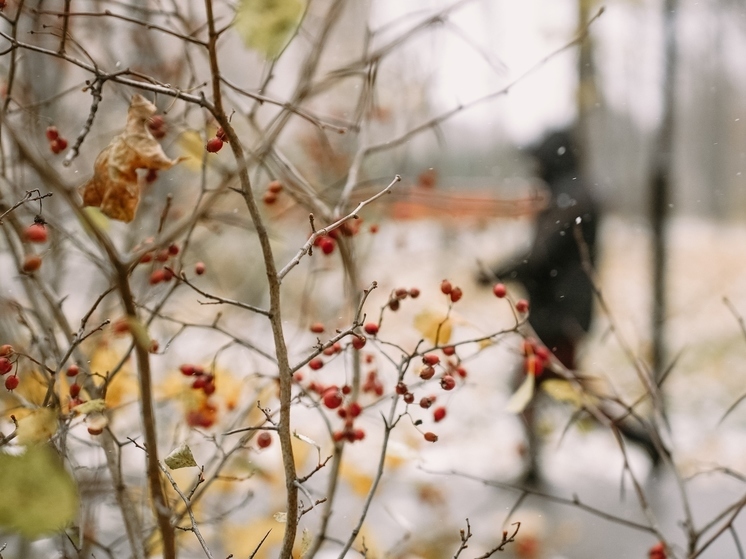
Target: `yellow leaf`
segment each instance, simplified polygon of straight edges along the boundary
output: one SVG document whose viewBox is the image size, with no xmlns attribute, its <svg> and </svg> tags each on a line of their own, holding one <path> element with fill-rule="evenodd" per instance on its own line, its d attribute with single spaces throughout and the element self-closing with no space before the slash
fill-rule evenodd
<svg viewBox="0 0 746 559">
<path fill-rule="evenodd" d="M 237 8 L 234 23 L 234 28 L 244 42 L 247 47 L 257 50 L 268 59 L 272 60 L 277 58 L 285 49 L 295 35 L 304 17 L 307 5 L 307 0 L 241 0 Z"/>
<path fill-rule="evenodd" d="M 569 403 L 578 408 L 588 405 L 593 403 L 595 399 L 584 393 L 577 387 L 568 381 L 559 379 L 550 379 L 545 381 L 541 384 L 541 388 L 551 397 L 557 401 Z"/>
<path fill-rule="evenodd" d="M 94 399 L 83 403 L 75 407 L 74 410 L 77 414 L 90 414 L 101 413 L 106 410 L 106 405 L 104 399 Z"/>
<path fill-rule="evenodd" d="M 31 539 L 42 537 L 61 530 L 73 521 L 78 509 L 78 496 L 74 481 L 70 475 L 64 468 L 60 459 L 52 450 L 45 446 L 31 447 L 20 455 L 0 454 L 0 472 L 2 472 L 2 499 L 0 499 L 0 526 Z"/>
<path fill-rule="evenodd" d="M 293 553 L 293 556 L 296 556 L 302 559 L 302 558 L 308 550 L 313 540 L 313 537 L 310 531 L 305 527 L 302 532 L 301 541 L 297 551 Z"/>
<path fill-rule="evenodd" d="M 525 380 L 515 393 L 513 394 L 508 403 L 507 410 L 510 413 L 521 413 L 530 402 L 534 395 L 535 381 L 535 376 L 532 374 L 527 374 Z"/>
<path fill-rule="evenodd" d="M 100 152 L 95 161 L 93 177 L 83 186 L 82 193 L 85 206 L 99 207 L 102 213 L 110 218 L 126 222 L 133 221 L 140 197 L 140 185 L 137 174 L 137 169 L 148 169 L 155 170 L 168 169 L 179 162 L 168 157 L 147 126 L 149 118 L 157 111 L 156 107 L 139 94 L 134 94 L 131 101 L 124 132 L 116 137 Z"/>
<path fill-rule="evenodd" d="M 452 331 L 452 320 L 443 314 L 428 310 L 423 310 L 414 318 L 414 326 L 426 340 L 430 341 L 434 345 L 441 345 L 446 343 L 450 340 Z"/>
<path fill-rule="evenodd" d="M 58 426 L 57 414 L 52 408 L 37 408 L 23 418 L 18 420 L 18 426 L 17 439 L 19 444 L 24 445 L 32 445 L 42 443 L 48 440 L 57 432 Z"/>
<path fill-rule="evenodd" d="M 181 154 L 181 158 L 187 168 L 193 171 L 197 171 L 201 169 L 202 164 L 205 151 L 205 144 L 200 134 L 194 130 L 188 130 L 181 133 L 176 140 Z"/>
</svg>

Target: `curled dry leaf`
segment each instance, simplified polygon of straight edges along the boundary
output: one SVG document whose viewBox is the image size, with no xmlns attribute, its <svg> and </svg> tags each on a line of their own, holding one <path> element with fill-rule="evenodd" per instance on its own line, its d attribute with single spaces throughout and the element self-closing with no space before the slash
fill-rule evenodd
<svg viewBox="0 0 746 559">
<path fill-rule="evenodd" d="M 155 106 L 139 94 L 135 94 L 131 100 L 124 132 L 114 138 L 97 156 L 94 166 L 94 175 L 83 187 L 82 192 L 84 205 L 100 207 L 101 211 L 110 218 L 126 222 L 133 221 L 140 197 L 140 185 L 137 174 L 137 169 L 150 169 L 155 170 L 168 169 L 180 161 L 168 157 L 150 131 L 147 125 L 149 119 L 157 110 Z"/>
</svg>

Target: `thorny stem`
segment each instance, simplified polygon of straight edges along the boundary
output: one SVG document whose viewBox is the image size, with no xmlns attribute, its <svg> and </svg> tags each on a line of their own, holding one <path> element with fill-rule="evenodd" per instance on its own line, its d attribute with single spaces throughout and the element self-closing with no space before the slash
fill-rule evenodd
<svg viewBox="0 0 746 559">
<path fill-rule="evenodd" d="M 209 35 L 208 48 L 212 81 L 214 110 L 213 115 L 224 130 L 237 164 L 242 194 L 256 231 L 262 251 L 268 284 L 270 303 L 269 318 L 275 345 L 280 385 L 280 419 L 278 428 L 285 478 L 286 500 L 286 514 L 285 531 L 280 555 L 282 559 L 291 559 L 299 519 L 297 477 L 292 446 L 291 425 L 292 373 L 282 325 L 280 280 L 276 267 L 269 237 L 251 188 L 246 159 L 242 145 L 225 113 L 222 103 L 220 72 L 217 57 L 217 46 L 218 34 L 215 27 L 212 0 L 205 0 Z"/>
</svg>

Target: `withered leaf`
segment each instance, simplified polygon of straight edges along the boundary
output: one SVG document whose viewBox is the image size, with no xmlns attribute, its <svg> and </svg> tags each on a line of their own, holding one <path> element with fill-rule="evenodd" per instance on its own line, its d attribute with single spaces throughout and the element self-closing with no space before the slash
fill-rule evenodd
<svg viewBox="0 0 746 559">
<path fill-rule="evenodd" d="M 137 174 L 137 169 L 168 169 L 180 161 L 168 157 L 147 126 L 148 120 L 157 110 L 155 106 L 139 94 L 134 94 L 131 101 L 124 132 L 112 139 L 108 146 L 101 151 L 95 160 L 93 177 L 83 186 L 82 192 L 84 205 L 100 207 L 102 213 L 113 219 L 130 223 L 134 218 L 140 197 L 140 185 Z"/>
</svg>

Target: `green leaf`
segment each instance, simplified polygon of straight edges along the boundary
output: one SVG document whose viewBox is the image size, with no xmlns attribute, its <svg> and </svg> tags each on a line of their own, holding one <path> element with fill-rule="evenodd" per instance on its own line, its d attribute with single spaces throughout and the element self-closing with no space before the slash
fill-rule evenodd
<svg viewBox="0 0 746 559">
<path fill-rule="evenodd" d="M 62 530 L 73 521 L 77 513 L 79 500 L 76 485 L 71 475 L 65 470 L 59 457 L 49 448 L 45 446 L 29 447 L 22 455 L 0 454 L 0 478 L 2 482 L 2 497 L 0 501 L 0 526 L 30 539 L 46 536 Z"/>
<path fill-rule="evenodd" d="M 274 60 L 282 53 L 295 35 L 305 15 L 308 0 L 240 0 L 234 22 L 234 28 L 243 40 L 246 46 L 262 53 L 267 59 Z"/>
</svg>

